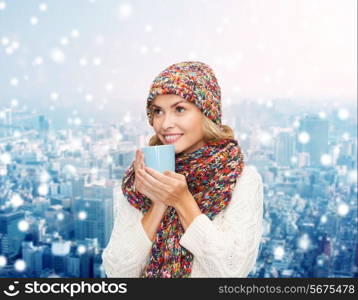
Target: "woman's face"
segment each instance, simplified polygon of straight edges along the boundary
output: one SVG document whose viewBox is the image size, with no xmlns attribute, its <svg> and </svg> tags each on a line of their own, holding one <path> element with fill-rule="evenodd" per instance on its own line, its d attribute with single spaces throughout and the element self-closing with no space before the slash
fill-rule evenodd
<svg viewBox="0 0 358 300">
<path fill-rule="evenodd" d="M 175 153 L 190 153 L 200 148 L 204 145 L 204 135 L 202 125 L 203 119 L 203 115 L 199 108 L 177 95 L 169 94 L 165 95 L 158 95 L 152 103 L 153 127 L 157 135 L 163 144 L 173 144 L 175 147 Z M 181 136 L 174 136 L 175 140 L 169 140 L 165 137 L 171 134 L 180 134 Z"/>
</svg>

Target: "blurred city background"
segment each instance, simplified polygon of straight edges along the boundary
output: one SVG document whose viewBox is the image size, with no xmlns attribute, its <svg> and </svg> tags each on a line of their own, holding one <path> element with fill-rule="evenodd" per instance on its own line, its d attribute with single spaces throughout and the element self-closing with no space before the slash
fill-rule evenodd
<svg viewBox="0 0 358 300">
<path fill-rule="evenodd" d="M 153 134 L 145 115 L 145 102 L 150 83 L 159 72 L 173 63 L 186 60 L 200 60 L 213 67 L 222 89 L 223 123 L 232 127 L 245 155 L 246 164 L 254 166 L 262 176 L 264 185 L 264 232 L 257 262 L 249 277 L 358 277 L 357 214 L 357 2 L 332 0 L 243 0 L 222 2 L 207 0 L 171 2 L 162 0 L 110 1 L 89 0 L 69 1 L 40 1 L 0 0 L 0 277 L 29 277 L 102 278 L 106 276 L 102 267 L 101 255 L 109 240 L 117 210 L 117 202 L 121 195 L 121 178 L 134 157 L 135 149 L 146 145 Z"/>
</svg>

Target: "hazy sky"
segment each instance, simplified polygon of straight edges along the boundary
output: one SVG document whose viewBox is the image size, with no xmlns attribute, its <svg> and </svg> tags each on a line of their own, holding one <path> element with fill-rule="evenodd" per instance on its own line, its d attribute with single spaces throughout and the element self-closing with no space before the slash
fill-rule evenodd
<svg viewBox="0 0 358 300">
<path fill-rule="evenodd" d="M 196 0 L 168 1 L 160 0 L 143 1 L 93 0 L 32 1 L 14 0 L 0 0 L 0 107 L 7 106 L 15 99 L 19 105 L 51 107 L 52 112 L 64 107 L 78 109 L 85 107 L 104 110 L 120 109 L 122 103 L 130 102 L 144 106 L 150 83 L 159 72 L 173 63 L 186 60 L 198 60 L 209 64 L 217 75 L 222 91 L 223 101 L 237 101 L 241 98 L 303 97 L 312 99 L 337 98 L 346 101 L 355 101 L 357 92 L 357 0 Z"/>
</svg>

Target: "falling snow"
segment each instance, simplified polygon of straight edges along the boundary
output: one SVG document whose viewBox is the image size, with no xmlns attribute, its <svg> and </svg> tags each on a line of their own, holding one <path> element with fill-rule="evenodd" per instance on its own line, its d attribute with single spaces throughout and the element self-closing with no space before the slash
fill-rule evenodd
<svg viewBox="0 0 358 300">
<path fill-rule="evenodd" d="M 300 132 L 302 133 L 299 133 L 298 137 L 298 141 L 303 144 L 307 144 L 310 140 L 310 136 L 309 133 L 305 132 Z"/>
<path fill-rule="evenodd" d="M 47 7 L 48 8 L 46 3 L 41 3 L 39 6 L 39 10 L 43 12 L 47 11 Z"/>
<path fill-rule="evenodd" d="M 15 270 L 19 272 L 23 272 L 26 268 L 26 264 L 24 260 L 20 259 L 16 260 L 14 264 Z"/>
<path fill-rule="evenodd" d="M 26 28 L 2 28 L 0 39 L 0 57 L 4 63 L 0 84 L 4 87 L 0 99 L 0 211 L 15 213 L 18 218 L 9 226 L 25 237 L 34 232 L 40 241 L 58 247 L 59 253 L 76 250 L 73 255 L 92 255 L 91 248 L 98 240 L 85 245 L 72 241 L 70 248 L 68 230 L 75 221 L 77 226 L 92 226 L 92 201 L 79 205 L 84 192 L 91 196 L 94 188 L 103 188 L 101 195 L 120 182 L 121 176 L 133 157 L 133 148 L 144 146 L 153 133 L 153 128 L 147 126 L 144 103 L 152 77 L 172 61 L 185 59 L 206 61 L 215 69 L 222 89 L 223 123 L 232 127 L 250 165 L 262 175 L 264 188 L 265 230 L 262 246 L 256 265 L 255 276 L 274 277 L 286 276 L 313 277 L 330 263 L 326 276 L 352 275 L 353 263 L 348 253 L 354 253 L 349 238 L 356 237 L 357 209 L 357 169 L 356 108 L 356 93 L 349 84 L 356 74 L 348 50 L 357 44 L 347 34 L 349 14 L 343 13 L 344 19 L 339 19 L 341 3 L 335 14 L 325 10 L 327 19 L 315 17 L 323 7 L 323 1 L 314 1 L 307 6 L 315 13 L 312 18 L 304 4 L 294 11 L 283 11 L 282 16 L 272 15 L 273 9 L 265 4 L 260 10 L 250 3 L 250 10 L 221 8 L 218 18 L 218 10 L 212 11 L 213 0 L 200 1 L 201 8 L 212 18 L 209 24 L 200 16 L 189 18 L 189 10 L 175 10 L 175 18 L 165 14 L 163 8 L 150 4 L 144 15 L 138 2 L 119 2 L 114 5 L 88 0 L 80 4 L 72 3 L 68 9 L 89 11 L 90 21 L 74 19 L 64 11 L 66 22 L 59 22 L 52 14 L 59 10 L 57 2 L 39 2 L 23 6 L 22 20 Z M 33 267 L 30 259 L 9 259 L 2 253 L 0 257 L 0 273 L 8 268 L 26 274 Z M 6 24 L 16 7 L 15 1 L 0 1 L 0 17 Z M 294 14 L 294 18 L 283 26 L 283 16 Z M 311 124 L 304 117 L 308 115 L 317 118 Z M 53 273 L 48 276 L 58 277 L 67 275 Z M 196 4 L 190 2 L 191 10 L 195 12 Z M 268 21 L 267 16 L 273 17 L 277 23 Z M 297 49 L 301 49 L 302 56 L 296 57 Z M 41 250 L 32 244 L 31 251 Z M 107 13 L 101 22 L 102 11 Z M 200 26 L 208 24 L 204 32 Z M 96 271 L 104 272 L 102 265 Z M 4 245 L 2 232 L 0 244 Z M 312 42 L 311 36 L 319 37 Z"/>
<path fill-rule="evenodd" d="M 64 63 L 65 59 L 65 55 L 63 51 L 61 49 L 55 48 L 51 51 L 51 59 L 56 63 L 60 64 Z"/>
</svg>

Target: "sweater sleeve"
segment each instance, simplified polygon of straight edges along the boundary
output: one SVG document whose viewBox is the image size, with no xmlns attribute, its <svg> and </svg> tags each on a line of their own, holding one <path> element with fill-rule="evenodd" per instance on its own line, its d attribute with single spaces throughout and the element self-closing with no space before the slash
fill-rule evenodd
<svg viewBox="0 0 358 300">
<path fill-rule="evenodd" d="M 143 216 L 142 212 L 131 206 L 122 193 L 118 202 L 118 206 L 113 229 L 111 235 L 109 242 L 102 254 L 102 265 L 107 276 L 108 277 L 139 277 L 141 272 L 145 265 L 146 261 L 149 256 L 152 243 L 145 232 L 141 222 Z"/>
<path fill-rule="evenodd" d="M 221 222 L 212 221 L 204 214 L 197 216 L 189 226 L 181 238 L 180 244 L 194 254 L 194 258 L 191 277 L 246 277 L 254 266 L 256 261 L 263 229 L 262 227 L 263 213 L 263 188 L 262 179 L 259 173 L 251 166 L 245 166 L 242 176 L 238 179 L 232 195 L 232 199 L 229 204 L 223 212 L 223 216 Z"/>
</svg>

